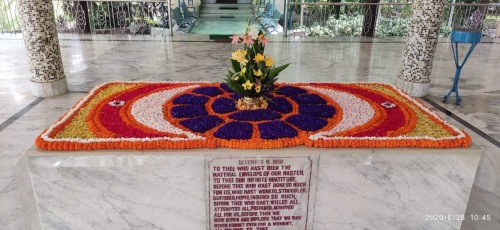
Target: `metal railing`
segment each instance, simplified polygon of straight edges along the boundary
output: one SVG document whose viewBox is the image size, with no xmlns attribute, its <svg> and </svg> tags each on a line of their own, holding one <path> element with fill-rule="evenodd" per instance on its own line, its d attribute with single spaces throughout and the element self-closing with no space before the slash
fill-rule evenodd
<svg viewBox="0 0 500 230">
<path fill-rule="evenodd" d="M 95 34 L 135 34 L 166 35 L 165 31 L 170 25 L 168 13 L 168 4 L 166 0 L 123 1 L 124 0 L 106 1 L 99 1 L 91 0 L 87 1 L 71 0 L 53 0 L 54 14 L 58 32 L 63 33 L 82 34 L 80 33 Z M 0 0 L 0 33 L 16 33 L 20 32 L 19 20 L 16 16 L 16 0 Z"/>
<path fill-rule="evenodd" d="M 287 28 L 290 30 L 289 35 L 296 36 L 313 36 L 326 37 L 349 36 L 388 37 L 392 36 L 403 37 L 407 35 L 411 21 L 412 11 L 412 3 L 322 3 L 289 3 L 289 14 Z M 483 30 L 483 36 L 495 37 L 500 35 L 497 31 L 500 21 L 500 4 L 447 4 L 442 25 L 440 29 L 440 34 L 447 37 L 451 32 L 451 28 L 471 28 Z"/>
<path fill-rule="evenodd" d="M 168 12 L 166 1 L 142 1 L 138 2 L 120 1 L 60 1 L 53 1 L 57 28 L 60 33 L 80 33 L 103 34 L 147 34 L 156 35 L 159 29 L 164 29 L 169 27 Z"/>
<path fill-rule="evenodd" d="M 406 37 L 411 22 L 412 8 L 412 3 L 332 3 L 319 2 L 315 3 L 290 3 L 288 7 L 289 11 L 287 28 L 291 30 L 290 36 L 322 36 L 326 37 L 349 36 Z M 57 28 L 60 33 L 79 34 L 83 33 L 96 34 L 131 34 L 154 35 L 165 35 L 170 24 L 168 14 L 167 0 L 123 1 L 125 0 L 103 1 L 53 0 Z M 500 29 L 498 29 L 500 22 L 500 4 L 447 4 L 446 7 L 440 32 L 444 36 L 449 35 L 452 28 L 462 27 L 477 28 L 483 30 L 483 36 L 494 37 L 500 37 Z M 16 0 L 0 0 L 0 33 L 20 33 L 19 21 L 16 16 Z"/>
</svg>

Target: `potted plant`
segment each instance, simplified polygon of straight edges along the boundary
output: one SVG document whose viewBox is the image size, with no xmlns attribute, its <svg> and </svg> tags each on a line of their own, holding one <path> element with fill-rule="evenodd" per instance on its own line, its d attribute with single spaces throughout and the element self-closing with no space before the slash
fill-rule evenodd
<svg viewBox="0 0 500 230">
<path fill-rule="evenodd" d="M 290 65 L 288 64 L 276 67 L 272 58 L 264 54 L 264 49 L 269 40 L 263 32 L 248 23 L 244 34 L 231 36 L 232 44 L 239 45 L 243 45 L 242 49 L 236 49 L 232 54 L 231 60 L 233 69 L 228 71 L 225 81 L 229 88 L 243 96 L 238 101 L 237 108 L 241 110 L 248 110 L 263 109 L 267 108 L 267 95 L 274 91 L 274 84 L 278 79 L 278 74 Z"/>
</svg>

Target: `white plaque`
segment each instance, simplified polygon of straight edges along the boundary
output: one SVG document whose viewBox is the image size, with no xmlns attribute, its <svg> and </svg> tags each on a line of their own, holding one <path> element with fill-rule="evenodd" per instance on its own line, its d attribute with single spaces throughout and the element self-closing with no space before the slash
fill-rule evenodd
<svg viewBox="0 0 500 230">
<path fill-rule="evenodd" d="M 313 226 L 308 226 L 309 211 L 309 203 L 313 162 L 309 156 L 299 157 L 257 157 L 235 158 L 214 158 L 207 163 L 208 171 L 208 224 L 210 230 L 284 230 L 309 229 Z"/>
</svg>

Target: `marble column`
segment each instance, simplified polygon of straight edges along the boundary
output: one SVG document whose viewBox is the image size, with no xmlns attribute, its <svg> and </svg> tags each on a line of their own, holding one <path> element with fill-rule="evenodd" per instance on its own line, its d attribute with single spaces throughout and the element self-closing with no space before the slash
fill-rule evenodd
<svg viewBox="0 0 500 230">
<path fill-rule="evenodd" d="M 445 0 L 413 0 L 413 11 L 412 20 L 409 31 L 403 58 L 403 65 L 401 73 L 396 82 L 396 86 L 412 96 L 419 97 L 427 95 L 429 90 L 431 80 L 430 78 L 434 56 L 439 35 L 439 30 L 442 20 Z"/>
<path fill-rule="evenodd" d="M 30 79 L 32 92 L 34 96 L 41 97 L 46 97 L 64 94 L 68 92 L 68 88 L 62 62 L 55 20 L 53 5 L 51 0 L 17 0 L 17 6 L 26 49 L 27 49 L 28 59 L 32 75 Z"/>
<path fill-rule="evenodd" d="M 497 25 L 496 36 L 494 37 L 499 38 L 500 38 L 500 20 Z"/>
</svg>

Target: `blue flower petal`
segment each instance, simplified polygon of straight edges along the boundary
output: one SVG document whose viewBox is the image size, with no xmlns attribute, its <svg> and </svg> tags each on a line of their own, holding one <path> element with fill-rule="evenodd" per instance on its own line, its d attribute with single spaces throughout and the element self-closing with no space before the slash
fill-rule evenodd
<svg viewBox="0 0 500 230">
<path fill-rule="evenodd" d="M 290 97 L 299 104 L 325 104 L 327 103 L 325 99 L 316 94 L 303 94 L 299 95 L 295 95 Z"/>
<path fill-rule="evenodd" d="M 312 105 L 302 104 L 304 105 L 299 105 L 299 113 L 302 114 L 308 115 L 325 118 L 332 118 L 336 112 L 334 107 L 329 105 Z"/>
<path fill-rule="evenodd" d="M 203 116 L 190 119 L 187 119 L 180 122 L 180 124 L 192 131 L 202 133 L 204 133 L 222 123 L 223 121 L 222 119 L 216 116 L 208 115 L 210 116 Z"/>
<path fill-rule="evenodd" d="M 268 102 L 268 109 L 272 110 L 285 114 L 292 112 L 293 108 L 290 102 L 284 98 L 282 97 L 275 97 L 277 98 L 273 98 L 272 100 Z"/>
<path fill-rule="evenodd" d="M 243 98 L 243 96 L 237 93 L 233 93 L 235 94 L 232 94 L 229 96 L 235 100 L 239 100 L 237 99 Z"/>
<path fill-rule="evenodd" d="M 269 122 L 258 124 L 259 129 L 261 138 L 264 139 L 269 139 L 288 138 L 292 138 L 297 136 L 298 132 L 294 128 L 287 124 L 281 121 L 273 121 Z"/>
<path fill-rule="evenodd" d="M 326 126 L 328 122 L 324 119 L 307 115 L 302 115 L 298 114 L 300 115 L 294 115 L 287 118 L 286 121 L 291 124 L 304 131 L 316 131 Z"/>
<path fill-rule="evenodd" d="M 220 89 L 221 88 L 228 93 L 234 93 L 234 91 L 225 83 L 221 83 L 220 85 Z"/>
<path fill-rule="evenodd" d="M 199 105 L 203 105 L 207 103 L 209 99 L 209 98 L 204 96 L 200 96 L 189 94 L 182 94 L 182 95 L 174 99 L 173 102 L 174 105 L 182 104 Z"/>
<path fill-rule="evenodd" d="M 307 93 L 307 91 L 303 89 L 297 87 L 291 86 L 283 86 L 279 88 L 278 87 L 277 93 L 283 95 L 288 96 L 292 96 L 294 95 Z"/>
<path fill-rule="evenodd" d="M 251 124 L 246 122 L 231 122 L 226 124 L 217 130 L 214 134 L 215 137 L 223 139 L 250 139 L 252 136 L 253 129 Z"/>
<path fill-rule="evenodd" d="M 207 96 L 214 97 L 223 94 L 224 92 L 217 87 L 201 87 L 193 90 L 192 92 L 199 94 L 205 95 Z"/>
<path fill-rule="evenodd" d="M 208 113 L 205 108 L 204 106 L 198 105 L 189 105 L 185 106 L 184 105 L 180 106 L 176 106 L 171 109 L 171 113 L 174 118 L 190 118 L 200 116 L 208 115 Z"/>
<path fill-rule="evenodd" d="M 211 106 L 212 108 L 216 113 L 223 114 L 235 111 L 236 109 L 236 104 L 234 100 L 228 98 L 222 97 L 215 99 Z"/>
<path fill-rule="evenodd" d="M 229 118 L 240 121 L 256 121 L 273 120 L 281 118 L 281 114 L 278 113 L 274 111 L 265 109 L 259 109 L 257 110 L 244 110 L 236 112 L 230 115 Z"/>
</svg>

